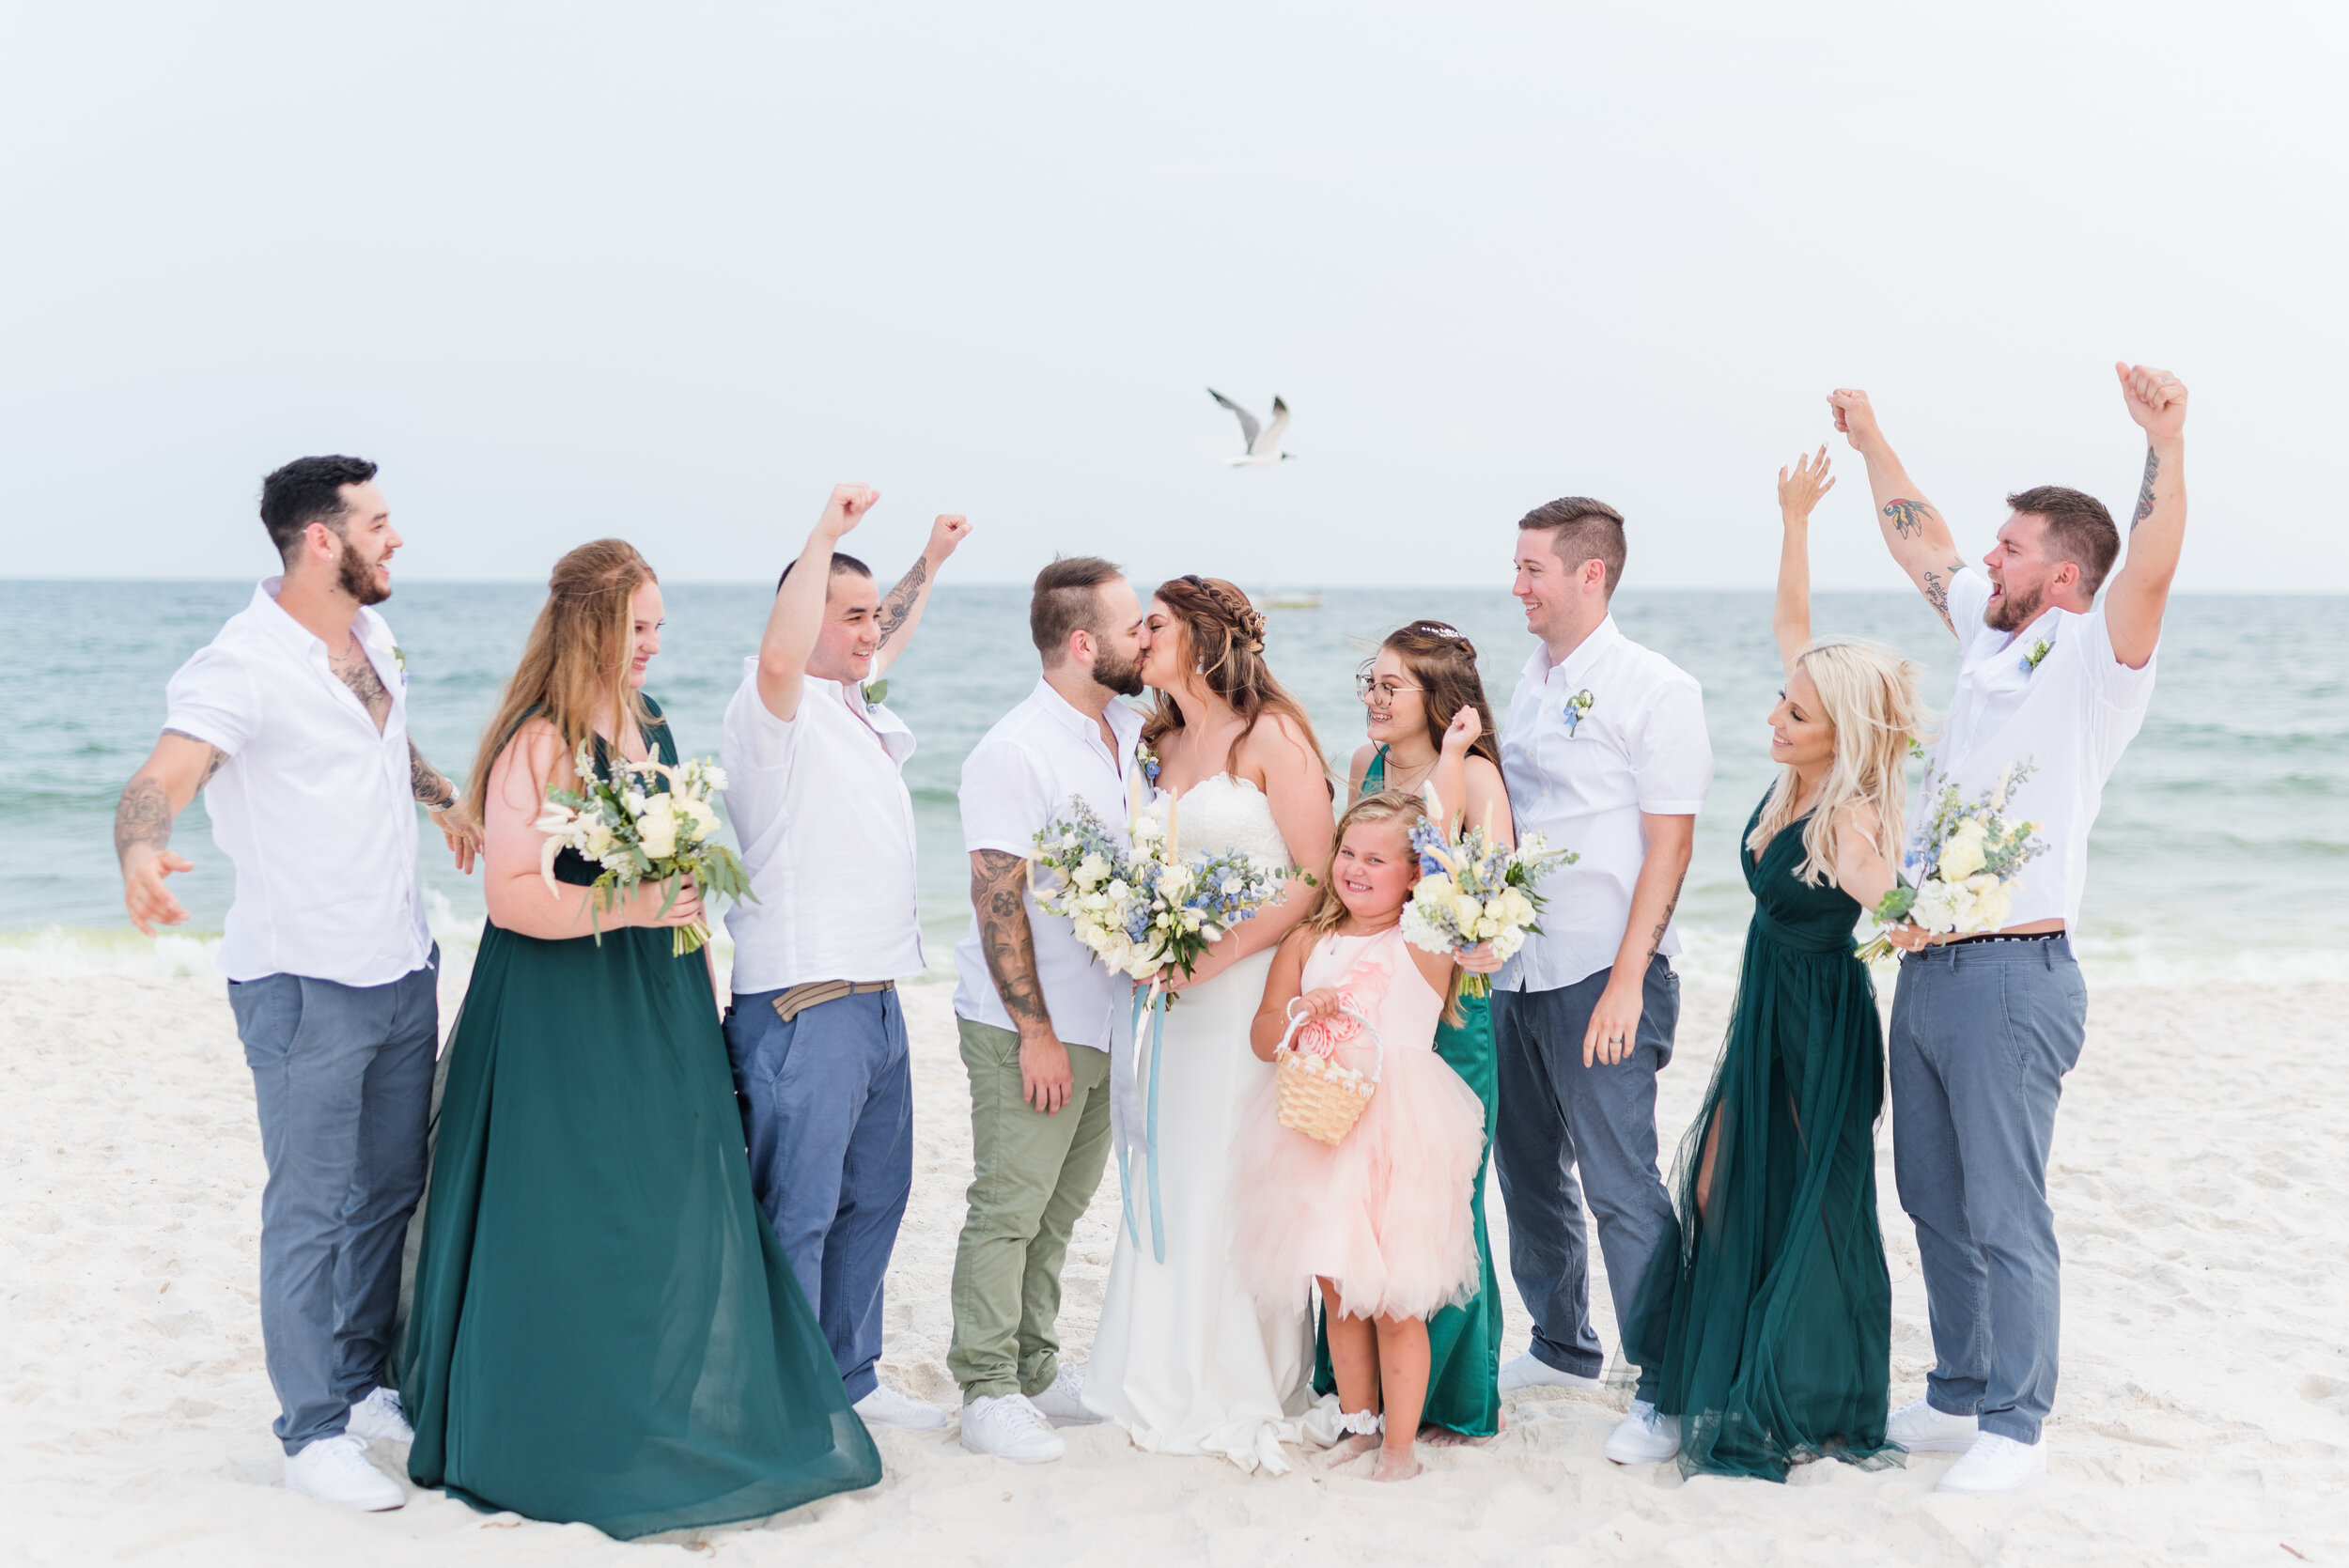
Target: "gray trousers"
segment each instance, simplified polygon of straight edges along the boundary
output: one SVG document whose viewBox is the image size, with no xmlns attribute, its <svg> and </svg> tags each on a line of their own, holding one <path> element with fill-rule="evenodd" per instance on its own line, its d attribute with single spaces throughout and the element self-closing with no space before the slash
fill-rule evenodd
<svg viewBox="0 0 2349 1568">
<path fill-rule="evenodd" d="M 436 946 L 427 967 L 385 985 L 361 988 L 287 973 L 229 985 L 229 998 L 254 1084 L 268 1177 L 262 1199 L 259 1296 L 266 1364 L 282 1413 L 272 1428 L 288 1455 L 345 1428 L 350 1405 L 381 1381 L 398 1300 L 401 1251 L 407 1222 L 425 1187 L 428 1117 L 438 1037 Z"/>
<path fill-rule="evenodd" d="M 2046 1170 L 2061 1082 L 2083 1048 L 2085 986 L 2065 938 L 2043 941 L 1956 944 L 1903 955 L 1888 1044 L 1898 1194 L 1916 1229 L 1937 1358 L 1925 1397 L 1937 1411 L 1977 1415 L 1981 1429 L 2026 1443 L 2037 1441 L 2057 1386 L 2060 1325 L 2060 1255 L 2046 1189 Z"/>
<path fill-rule="evenodd" d="M 1595 1377 L 1604 1369 L 1604 1350 L 1590 1322 L 1585 1195 L 1596 1223 L 1618 1323 L 1628 1320 L 1649 1261 L 1672 1223 L 1673 1210 L 1657 1168 L 1656 1075 L 1671 1060 L 1679 1007 L 1678 983 L 1666 959 L 1657 955 L 1643 975 L 1641 1017 L 1632 1054 L 1612 1065 L 1582 1063 L 1583 1034 L 1612 970 L 1602 970 L 1570 986 L 1542 991 L 1491 993 L 1498 1062 L 1498 1118 L 1492 1152 L 1508 1219 L 1511 1271 L 1533 1321 L 1532 1355 L 1555 1370 Z M 1653 1371 L 1642 1374 L 1641 1394 L 1652 1392 Z"/>
</svg>

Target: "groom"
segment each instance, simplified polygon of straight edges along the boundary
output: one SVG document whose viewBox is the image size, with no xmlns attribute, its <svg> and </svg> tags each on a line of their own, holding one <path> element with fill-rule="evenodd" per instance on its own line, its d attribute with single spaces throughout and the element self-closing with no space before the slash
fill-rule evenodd
<svg viewBox="0 0 2349 1568">
<path fill-rule="evenodd" d="M 1962 1452 L 1937 1484 L 1945 1492 L 2002 1492 L 2034 1484 L 2046 1475 L 2045 1422 L 2057 1386 L 2061 1263 L 2045 1181 L 2061 1084 L 2083 1048 L 2086 994 L 2066 935 L 2083 902 L 2089 837 L 2106 781 L 2142 723 L 2155 681 L 2154 658 L 2186 521 L 2182 463 L 2186 389 L 2167 371 L 2116 365 L 2126 411 L 2147 437 L 2143 475 L 2121 570 L 2122 536 L 2102 503 L 2076 489 L 2044 485 L 2007 497 L 2011 510 L 1978 574 L 1956 553 L 1948 524 L 1909 478 L 1881 432 L 1865 392 L 1840 389 L 1829 396 L 1836 427 L 1864 458 L 1883 535 L 1895 558 L 1960 641 L 1962 666 L 1930 770 L 1969 799 L 1997 786 L 2007 768 L 2029 763 L 2033 770 L 2013 794 L 2007 815 L 2033 821 L 2048 852 L 2024 864 L 2006 929 L 1983 936 L 1927 939 L 1911 925 L 1894 930 L 1905 950 L 1888 1040 L 1899 1195 L 1917 1229 L 1937 1362 L 1923 1397 L 1891 1415 L 1887 1436 L 1907 1450 Z M 1928 788 L 1911 812 L 1912 843 L 1931 807 Z"/>
</svg>

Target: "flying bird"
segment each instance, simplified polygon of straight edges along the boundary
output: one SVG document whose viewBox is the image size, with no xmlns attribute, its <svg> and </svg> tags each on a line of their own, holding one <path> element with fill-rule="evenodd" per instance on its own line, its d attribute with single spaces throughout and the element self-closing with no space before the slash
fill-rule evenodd
<svg viewBox="0 0 2349 1568">
<path fill-rule="evenodd" d="M 1295 456 L 1280 450 L 1281 438 L 1289 421 L 1290 412 L 1283 400 L 1277 394 L 1272 403 L 1272 422 L 1260 427 L 1258 420 L 1252 412 L 1210 387 L 1209 394 L 1218 405 L 1233 412 L 1239 422 L 1246 448 L 1242 456 L 1229 459 L 1230 466 L 1271 466 Z"/>
</svg>

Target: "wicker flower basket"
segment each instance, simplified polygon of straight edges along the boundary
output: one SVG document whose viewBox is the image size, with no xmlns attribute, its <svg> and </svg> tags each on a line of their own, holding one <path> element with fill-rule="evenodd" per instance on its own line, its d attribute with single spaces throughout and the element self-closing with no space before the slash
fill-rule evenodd
<svg viewBox="0 0 2349 1568">
<path fill-rule="evenodd" d="M 1290 1043 L 1306 1017 L 1292 1013 L 1282 1041 L 1275 1052 L 1277 1118 L 1280 1125 L 1334 1146 L 1348 1135 L 1377 1089 L 1383 1071 L 1383 1042 L 1371 1020 L 1349 1008 L 1342 1010 L 1368 1030 L 1377 1051 L 1370 1075 L 1338 1066 L 1332 1060 L 1293 1049 Z"/>
</svg>

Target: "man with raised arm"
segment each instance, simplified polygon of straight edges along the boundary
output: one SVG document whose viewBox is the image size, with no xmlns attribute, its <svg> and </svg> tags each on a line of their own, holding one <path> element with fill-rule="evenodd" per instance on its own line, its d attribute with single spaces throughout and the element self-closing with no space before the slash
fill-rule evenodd
<svg viewBox="0 0 2349 1568">
<path fill-rule="evenodd" d="M 1963 1453 L 1937 1484 L 1942 1491 L 2003 1492 L 2037 1483 L 2046 1472 L 2043 1430 L 2059 1373 L 2060 1261 L 2045 1174 L 2061 1085 L 2083 1047 L 2086 996 L 2066 934 L 2080 913 L 2091 831 L 2105 784 L 2147 711 L 2161 622 L 2184 537 L 2183 432 L 2187 391 L 2165 370 L 2117 365 L 2123 405 L 2149 442 L 2123 567 L 2111 571 L 2123 541 L 2103 504 L 2077 489 L 2043 485 L 2007 497 L 2012 511 L 1976 573 L 1956 551 L 1948 526 L 1886 442 L 1865 393 L 1840 389 L 1829 396 L 1836 427 L 1864 458 L 1882 533 L 1895 558 L 1960 641 L 1962 670 L 1910 823 L 1913 837 L 1939 786 L 1953 784 L 1968 800 L 1995 787 L 2008 768 L 2030 765 L 2005 813 L 2033 822 L 2048 852 L 2022 866 L 2007 928 L 1981 936 L 1931 939 L 1905 924 L 1892 937 L 1904 950 L 1888 1046 L 1899 1196 L 1916 1226 L 1937 1361 L 1923 1398 L 1892 1414 L 1887 1435 L 1907 1450 Z"/>
<path fill-rule="evenodd" d="M 754 1192 L 826 1336 L 852 1405 L 867 1423 L 919 1430 L 942 1426 L 944 1412 L 879 1383 L 884 1277 L 911 1187 L 910 1059 L 895 982 L 925 970 L 918 923 L 913 809 L 901 771 L 915 744 L 911 731 L 882 704 L 879 675 L 911 641 L 938 571 L 969 532 L 962 516 L 937 517 L 924 552 L 883 598 L 864 563 L 836 548 L 879 498 L 868 486 L 837 485 L 801 553 L 784 570 L 760 644 L 723 716 L 721 752 L 727 806 L 755 901 L 737 902 L 725 918 L 737 948 L 724 1031 L 744 1117 Z"/>
<path fill-rule="evenodd" d="M 236 866 L 236 888 L 217 955 L 254 1082 L 266 1164 L 259 1253 L 261 1327 L 289 1490 L 366 1511 L 401 1507 L 404 1492 L 366 1460 L 366 1439 L 411 1440 L 397 1393 L 381 1383 L 397 1303 L 403 1235 L 425 1182 L 428 1116 L 437 1043 L 436 950 L 427 927 L 418 876 L 415 805 L 427 807 L 465 873 L 481 846 L 480 830 L 455 789 L 409 739 L 403 659 L 375 605 L 389 598 L 391 555 L 400 546 L 372 461 L 341 456 L 297 458 L 264 479 L 259 515 L 285 567 L 171 677 L 163 734 L 119 800 L 115 834 L 130 918 L 143 933 L 187 919 L 165 878 L 193 865 L 168 847 L 175 819 L 204 790 L 215 844 Z"/>
</svg>

